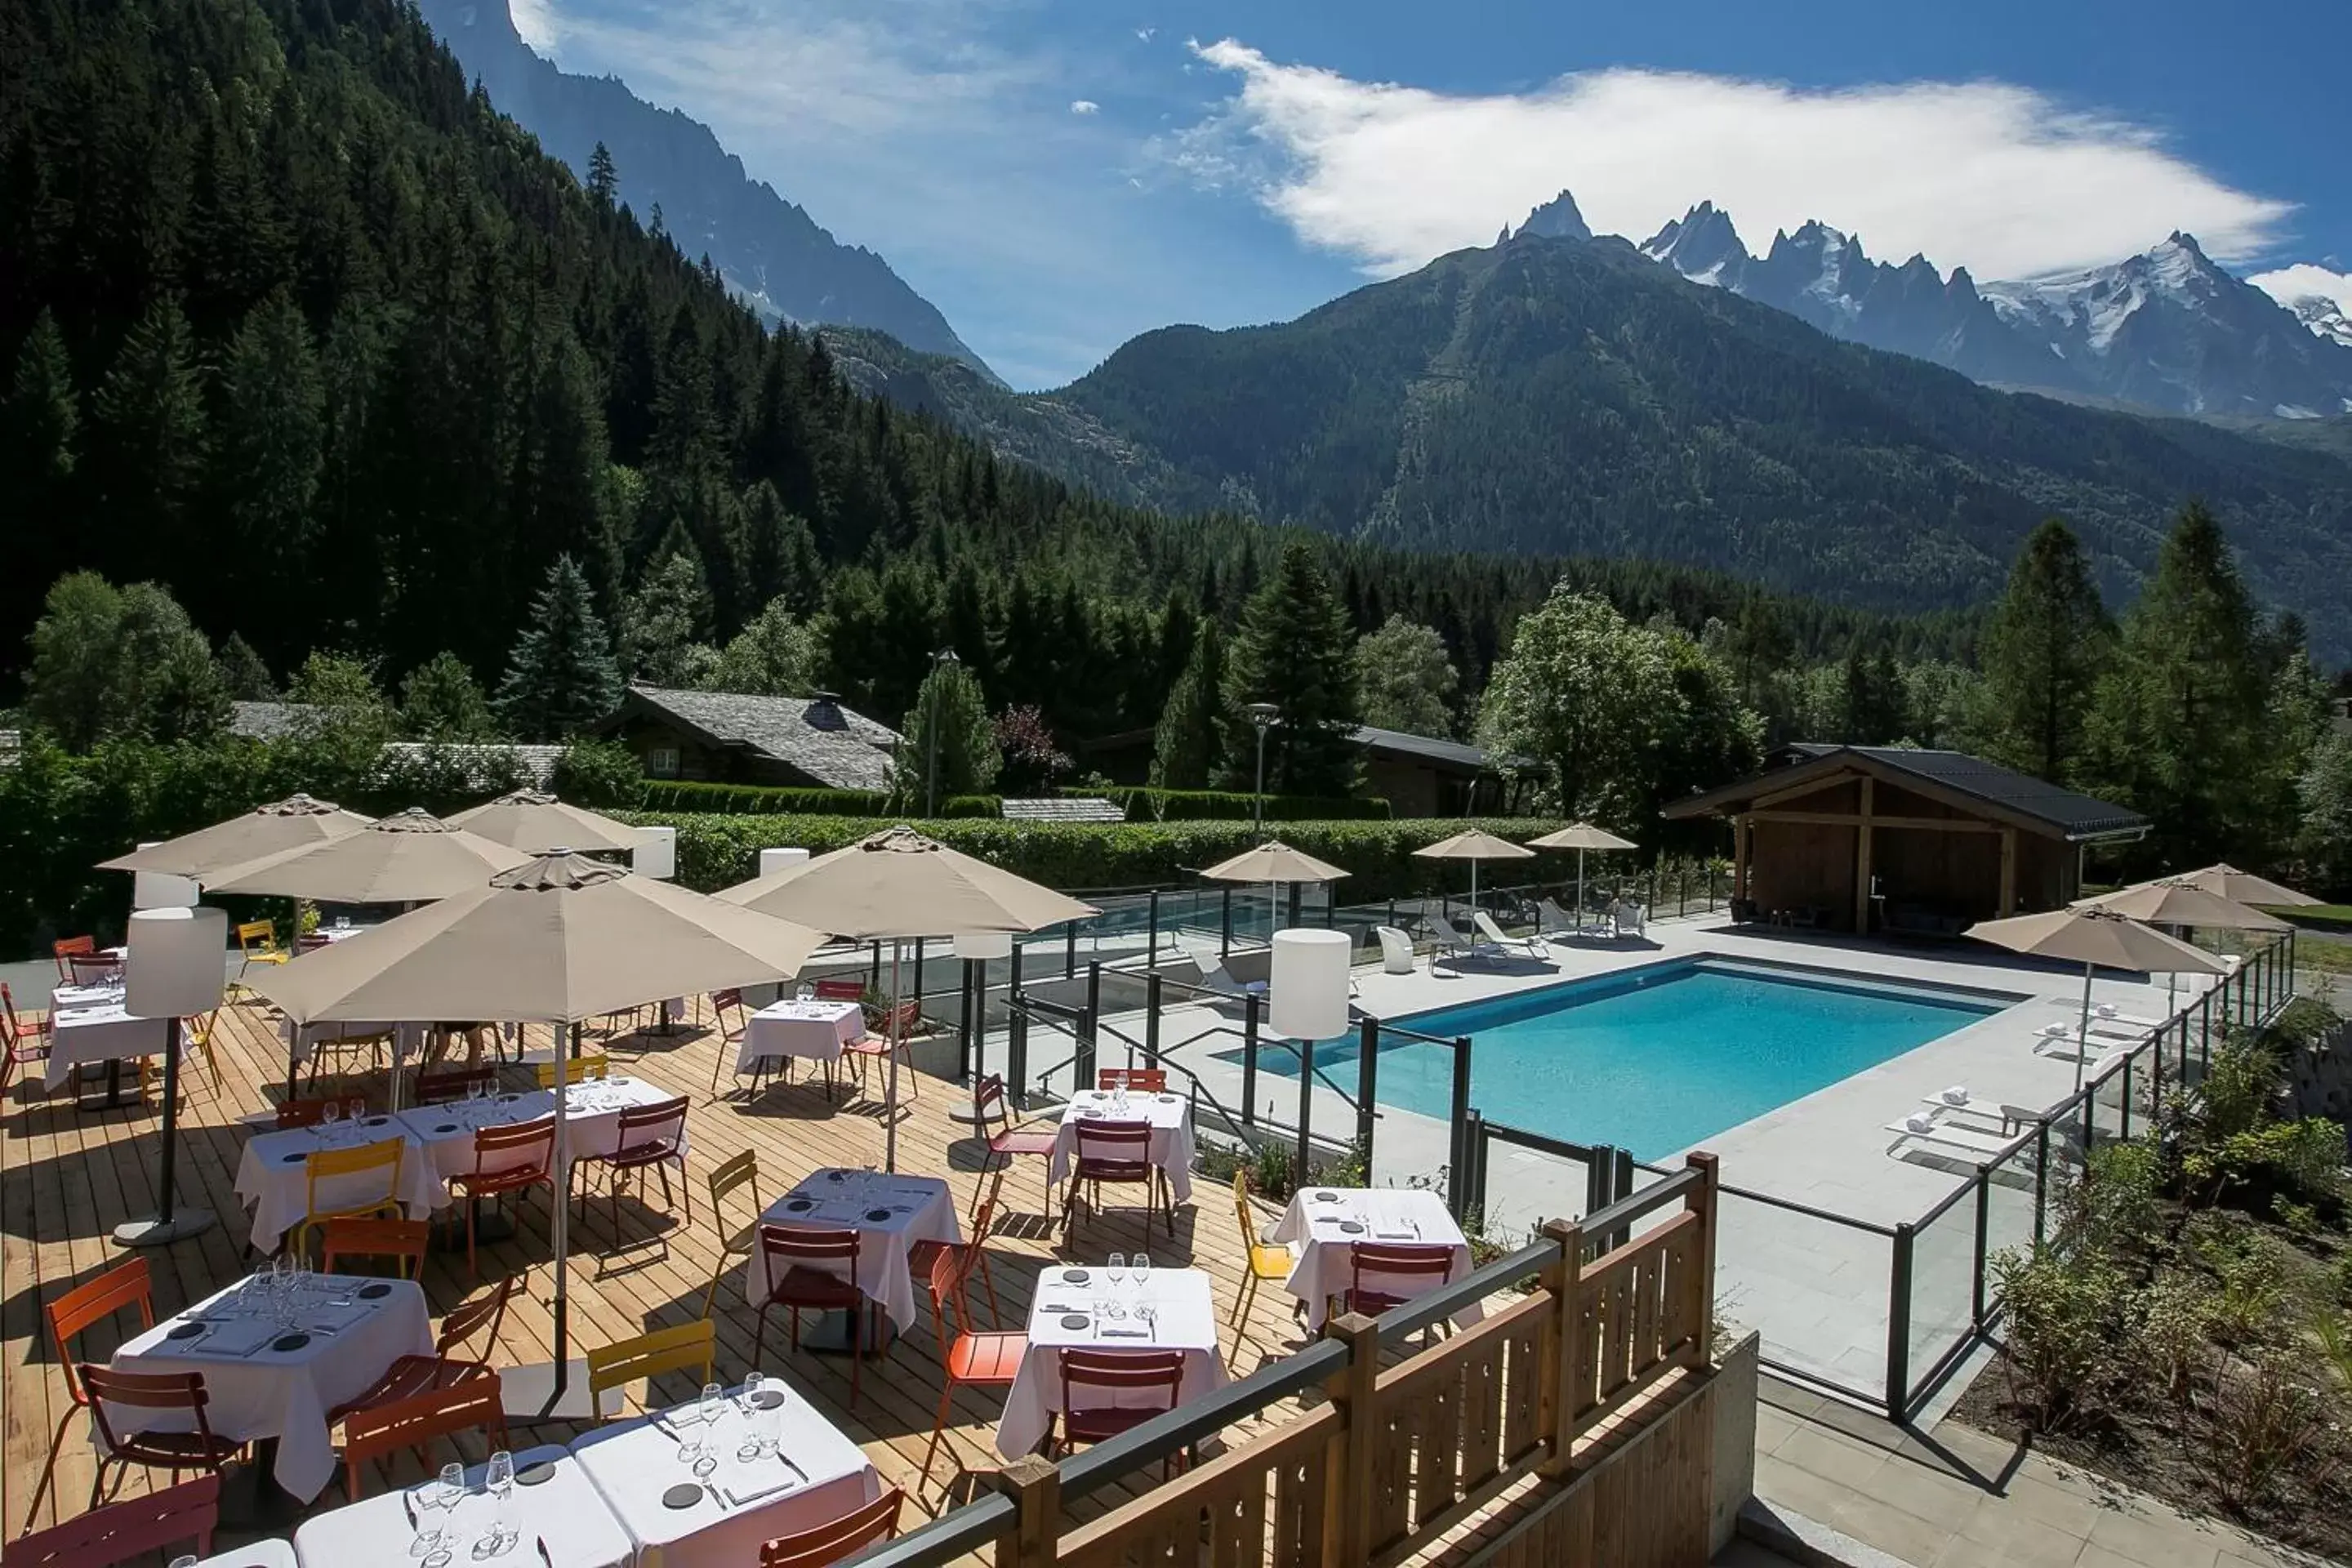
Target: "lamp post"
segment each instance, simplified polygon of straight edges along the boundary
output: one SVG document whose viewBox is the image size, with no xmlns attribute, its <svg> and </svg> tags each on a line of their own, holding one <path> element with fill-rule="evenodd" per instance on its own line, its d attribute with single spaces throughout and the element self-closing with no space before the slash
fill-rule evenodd
<svg viewBox="0 0 2352 1568">
<path fill-rule="evenodd" d="M 955 665 L 960 661 L 952 647 L 941 649 L 932 657 L 934 680 L 930 682 L 930 695 L 927 718 L 927 756 L 926 819 L 936 817 L 938 752 L 939 748 L 938 721 L 939 683 L 936 678 L 942 668 Z"/>
<path fill-rule="evenodd" d="M 1244 710 L 1256 731 L 1255 773 L 1253 823 L 1254 834 L 1263 835 L 1263 811 L 1265 749 L 1267 731 L 1279 719 L 1279 709 L 1270 702 L 1255 702 L 1247 705 Z"/>
</svg>

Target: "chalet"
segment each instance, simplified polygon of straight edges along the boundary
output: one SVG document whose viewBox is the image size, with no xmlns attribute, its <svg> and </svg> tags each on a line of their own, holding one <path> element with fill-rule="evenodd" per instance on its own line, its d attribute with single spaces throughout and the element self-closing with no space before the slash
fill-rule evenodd
<svg viewBox="0 0 2352 1568">
<path fill-rule="evenodd" d="M 647 778 L 860 790 L 886 790 L 891 786 L 895 752 L 902 739 L 896 731 L 847 708 L 830 693 L 784 697 L 631 686 L 617 710 L 598 726 L 597 734 L 617 739 L 637 757 Z"/>
</svg>

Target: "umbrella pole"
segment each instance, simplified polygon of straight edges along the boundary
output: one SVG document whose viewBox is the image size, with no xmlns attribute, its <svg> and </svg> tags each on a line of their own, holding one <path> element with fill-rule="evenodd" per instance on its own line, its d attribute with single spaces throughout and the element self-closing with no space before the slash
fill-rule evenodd
<svg viewBox="0 0 2352 1568">
<path fill-rule="evenodd" d="M 2076 1044 L 2074 1090 L 2079 1095 L 2083 1086 L 2084 1062 L 2089 1047 L 2088 1020 L 2091 1015 L 2094 964 L 2085 963 L 2082 1008 Z M 2079 1110 L 2078 1114 L 2087 1114 L 2087 1110 Z"/>
<path fill-rule="evenodd" d="M 176 1137 L 176 1113 L 183 1026 L 181 1018 L 175 1016 L 167 1020 L 163 1077 L 163 1109 L 158 1182 L 158 1208 L 153 1217 L 123 1223 L 113 1233 L 118 1244 L 135 1247 L 163 1245 L 203 1233 L 215 1224 L 215 1216 L 208 1209 L 174 1207 L 174 1155 Z"/>
<path fill-rule="evenodd" d="M 556 1076 L 556 1152 L 562 1176 L 562 1185 L 555 1193 L 555 1214 L 551 1228 L 553 1257 L 554 1392 L 559 1400 L 567 1386 L 568 1373 L 568 1220 L 570 1205 L 571 1163 L 566 1125 L 567 1089 L 566 1074 L 559 1068 Z M 580 1052 L 582 1025 L 576 1020 L 570 1024 L 572 1056 L 576 1060 Z"/>
<path fill-rule="evenodd" d="M 896 1138 L 901 1016 L 898 1002 L 901 940 L 893 938 L 891 997 L 888 1026 L 885 1033 L 888 1048 L 888 1080 L 886 1097 L 886 1172 L 896 1174 Z"/>
<path fill-rule="evenodd" d="M 1580 937 L 1582 918 L 1586 900 L 1585 850 L 1580 846 L 1578 854 L 1577 903 L 1576 922 L 1577 932 Z"/>
</svg>

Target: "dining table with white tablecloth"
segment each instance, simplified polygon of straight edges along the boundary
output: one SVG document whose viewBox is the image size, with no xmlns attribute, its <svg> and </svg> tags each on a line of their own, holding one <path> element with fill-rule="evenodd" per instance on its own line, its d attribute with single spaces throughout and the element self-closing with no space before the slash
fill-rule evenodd
<svg viewBox="0 0 2352 1568">
<path fill-rule="evenodd" d="M 297 1530 L 293 1544 L 301 1568 L 415 1568 L 421 1525 L 445 1529 L 453 1563 L 484 1563 L 522 1568 L 633 1568 L 637 1548 L 576 1458 L 562 1446 L 545 1445 L 512 1453 L 515 1479 L 509 1504 L 514 1541 L 503 1552 L 477 1557 L 475 1547 L 495 1536 L 499 1506 L 486 1487 L 487 1465 L 474 1464 L 466 1469 L 467 1494 L 454 1510 L 430 1508 L 425 1484 L 384 1491 L 313 1516 Z"/>
<path fill-rule="evenodd" d="M 1437 1193 L 1425 1189 L 1314 1187 L 1295 1191 L 1284 1214 L 1269 1234 L 1270 1241 L 1294 1246 L 1297 1258 L 1285 1289 L 1306 1304 L 1310 1331 L 1321 1329 L 1330 1299 L 1344 1294 L 1352 1285 L 1351 1248 L 1354 1244 L 1444 1247 L 1451 1252 L 1446 1284 L 1470 1274 L 1474 1259 L 1463 1232 Z M 1483 1317 L 1483 1308 L 1474 1301 L 1455 1315 L 1456 1322 L 1474 1322 Z M 1381 1289 L 1384 1282 L 1375 1275 L 1366 1279 L 1368 1288 Z M 1391 1281 L 1391 1293 L 1404 1293 Z"/>
<path fill-rule="evenodd" d="M 610 1424 L 574 1438 L 570 1450 L 637 1550 L 637 1568 L 735 1568 L 758 1562 L 762 1543 L 824 1524 L 883 1495 L 883 1480 L 856 1442 L 825 1419 L 796 1390 L 771 1376 L 761 1397 L 774 1400 L 754 1424 L 740 1385 L 727 1390 L 715 1425 L 705 1426 L 697 1405 L 680 1405 L 638 1419 Z M 773 1448 L 746 1458 L 746 1439 L 761 1429 L 774 1433 Z M 711 1458 L 709 1472 L 698 1476 L 686 1457 L 698 1443 Z"/>
<path fill-rule="evenodd" d="M 794 1058 L 823 1062 L 839 1061 L 845 1045 L 865 1036 L 863 1005 L 855 1000 L 782 999 L 748 1015 L 732 1070 L 739 1076 L 753 1070 L 761 1060 Z"/>
<path fill-rule="evenodd" d="M 320 1494 L 337 1471 L 327 1412 L 367 1391 L 401 1355 L 432 1355 L 435 1342 L 423 1289 L 414 1281 L 321 1275 L 281 1301 L 269 1300 L 266 1288 L 241 1280 L 135 1336 L 116 1352 L 113 1370 L 146 1373 L 199 1373 L 205 1382 L 207 1422 L 215 1436 L 236 1441 L 278 1440 L 273 1478 L 289 1494 L 307 1501 Z M 108 1418 L 117 1432 L 193 1429 L 184 1413 L 108 1407 Z"/>
<path fill-rule="evenodd" d="M 1192 1196 L 1190 1168 L 1196 1150 L 1189 1100 L 1177 1093 L 1080 1089 L 1072 1095 L 1061 1119 L 1048 1172 L 1048 1181 L 1056 1185 L 1066 1180 L 1076 1155 L 1077 1129 L 1087 1121 L 1146 1123 L 1150 1129 L 1150 1159 L 1166 1176 L 1175 1201 L 1187 1202 Z"/>
<path fill-rule="evenodd" d="M 1176 1399 L 1179 1406 L 1213 1392 L 1227 1383 L 1209 1275 L 1199 1269 L 1154 1268 L 1141 1279 L 1130 1273 L 1115 1281 L 1108 1267 L 1091 1266 L 1049 1266 L 1038 1276 L 1028 1324 L 1026 1353 L 1007 1394 L 995 1441 L 998 1452 L 1011 1458 L 1034 1451 L 1051 1431 L 1053 1420 L 1062 1408 L 1064 1393 L 1057 1352 L 1065 1349 L 1137 1352 L 1181 1351 L 1184 1363 Z"/>
<path fill-rule="evenodd" d="M 323 1183 L 318 1198 L 321 1209 L 351 1208 L 385 1195 L 397 1196 L 407 1217 L 420 1220 L 446 1203 L 446 1188 L 432 1169 L 422 1148 L 397 1117 L 380 1114 L 352 1120 L 260 1132 L 248 1139 L 241 1154 L 232 1190 L 252 1211 L 249 1231 L 250 1245 L 263 1253 L 276 1250 L 281 1238 L 310 1212 L 308 1162 L 313 1152 L 349 1149 L 397 1137 L 406 1142 L 397 1188 L 387 1195 L 383 1175 L 373 1172 L 333 1177 Z"/>
<path fill-rule="evenodd" d="M 281 1537 L 266 1537 L 231 1547 L 196 1561 L 194 1568 L 301 1568 L 295 1544 Z"/>
<path fill-rule="evenodd" d="M 475 1171 L 475 1133 L 487 1127 L 525 1123 L 551 1118 L 556 1106 L 553 1089 L 537 1089 L 415 1106 L 398 1113 L 398 1121 L 423 1147 L 426 1163 L 438 1181 Z M 607 1079 L 587 1079 L 566 1088 L 565 1125 L 553 1165 L 559 1180 L 572 1159 L 609 1155 L 618 1149 L 623 1111 L 675 1099 L 674 1093 L 646 1079 L 619 1074 Z M 503 1163 L 520 1163 L 530 1156 L 518 1151 L 504 1157 Z M 682 1127 L 678 1134 L 681 1156 L 687 1151 L 687 1136 Z"/>
<path fill-rule="evenodd" d="M 929 1283 L 913 1279 L 908 1258 L 919 1241 L 961 1244 L 960 1222 L 950 1184 L 942 1178 L 866 1170 L 832 1168 L 816 1171 L 765 1208 L 759 1222 L 799 1228 L 856 1231 L 859 1239 L 856 1282 L 869 1300 L 879 1302 L 896 1328 L 904 1332 L 916 1321 L 916 1294 Z M 759 1246 L 755 1229 L 752 1253 L 746 1265 L 745 1300 L 754 1308 L 766 1299 L 772 1283 L 765 1255 Z M 807 1260 L 800 1266 L 838 1272 L 819 1260 Z"/>
<path fill-rule="evenodd" d="M 76 1066 L 94 1066 L 162 1055 L 169 1043 L 169 1018 L 133 1016 L 124 1007 L 125 987 L 117 985 L 58 986 L 50 1000 L 51 1045 L 44 1069 L 44 1087 L 52 1091 L 65 1085 Z"/>
</svg>

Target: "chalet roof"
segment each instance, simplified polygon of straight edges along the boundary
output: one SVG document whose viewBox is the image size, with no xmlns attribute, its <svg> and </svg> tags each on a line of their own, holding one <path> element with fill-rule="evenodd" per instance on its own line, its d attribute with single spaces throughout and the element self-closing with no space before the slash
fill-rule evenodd
<svg viewBox="0 0 2352 1568">
<path fill-rule="evenodd" d="M 1668 819 L 1737 813 L 1760 795 L 1777 794 L 1817 776 L 1825 780 L 1847 770 L 1863 772 L 1998 819 L 2072 842 L 2142 834 L 2150 825 L 2147 817 L 2127 808 L 1960 752 L 1799 742 L 1782 749 L 1774 766 L 1757 775 L 1670 804 L 1661 814 Z"/>
<path fill-rule="evenodd" d="M 737 749 L 789 766 L 832 789 L 885 790 L 891 784 L 893 750 L 902 739 L 896 731 L 844 706 L 829 693 L 788 697 L 656 688 L 632 684 L 619 710 L 598 728 L 608 733 L 632 714 L 667 719 L 715 747 Z"/>
</svg>

